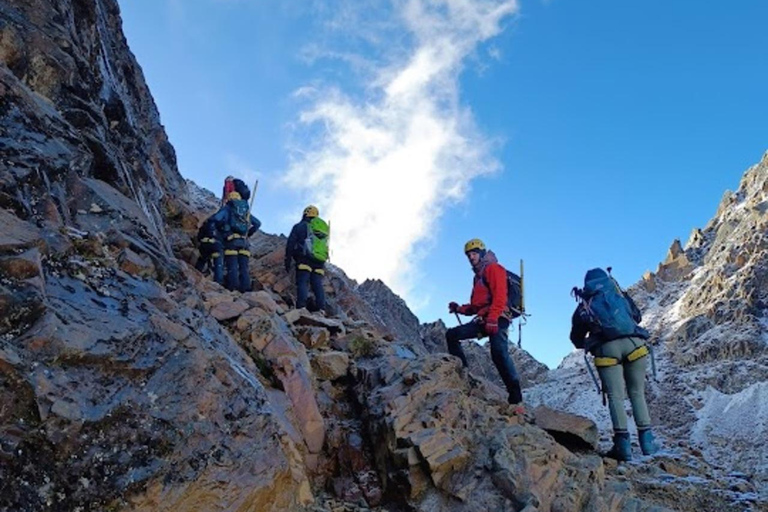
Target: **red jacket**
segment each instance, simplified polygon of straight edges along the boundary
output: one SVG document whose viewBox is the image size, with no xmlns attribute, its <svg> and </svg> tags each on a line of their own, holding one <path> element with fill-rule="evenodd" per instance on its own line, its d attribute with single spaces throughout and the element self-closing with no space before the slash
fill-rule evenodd
<svg viewBox="0 0 768 512">
<path fill-rule="evenodd" d="M 474 269 L 475 274 L 470 304 L 460 307 L 460 314 L 474 314 L 486 320 L 497 321 L 500 316 L 505 315 L 507 307 L 507 283 L 506 270 L 498 262 L 492 251 L 487 251 L 485 255 Z"/>
</svg>

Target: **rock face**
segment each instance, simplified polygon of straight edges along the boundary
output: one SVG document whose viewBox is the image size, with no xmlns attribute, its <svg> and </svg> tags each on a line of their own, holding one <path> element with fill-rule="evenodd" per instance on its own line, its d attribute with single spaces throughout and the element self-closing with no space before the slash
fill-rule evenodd
<svg viewBox="0 0 768 512">
<path fill-rule="evenodd" d="M 652 416 L 667 447 L 673 450 L 679 446 L 694 451 L 710 463 L 727 468 L 725 474 L 738 472 L 753 482 L 764 503 L 768 496 L 768 446 L 755 440 L 768 438 L 766 395 L 768 388 L 768 348 L 765 318 L 768 305 L 768 239 L 765 232 L 768 227 L 768 157 L 767 153 L 760 162 L 745 173 L 737 192 L 726 193 L 714 217 L 704 229 L 694 229 L 686 245 L 674 240 L 665 260 L 654 273 L 648 272 L 639 283 L 629 290 L 643 312 L 644 324 L 651 332 L 659 371 L 658 380 L 650 380 L 648 394 Z M 592 418 L 599 424 L 605 445 L 610 425 L 607 409 L 602 407 L 582 359 L 574 352 L 552 373 L 550 380 L 529 391 L 533 401 Z"/>
<path fill-rule="evenodd" d="M 181 179 L 151 96 L 123 37 L 116 0 L 11 0 L 0 4 L 0 372 L 0 510 L 259 511 L 417 510 L 422 511 L 595 511 L 727 510 L 739 496 L 749 506 L 756 485 L 741 474 L 722 475 L 691 453 L 656 457 L 653 462 L 618 467 L 588 449 L 572 451 L 506 404 L 493 370 L 484 372 L 484 347 L 468 347 L 474 370 L 470 374 L 443 351 L 445 325 L 417 326 L 403 301 L 392 300 L 382 283 L 355 284 L 338 268 L 328 266 L 326 313 L 295 309 L 293 278 L 282 269 L 284 238 L 260 233 L 251 238 L 253 293 L 230 293 L 195 271 L 192 237 L 200 220 L 218 206 L 216 197 Z M 758 291 L 744 312 L 710 317 L 689 326 L 678 345 L 762 308 Z M 551 432 L 577 432 L 591 444 L 589 425 L 561 412 L 535 414 Z M 530 385 L 541 380 L 547 371 L 513 348 L 522 375 Z M 712 361 L 709 350 L 668 359 L 687 370 Z M 698 254 L 684 251 L 691 265 L 702 265 L 713 236 L 709 228 L 702 233 Z M 731 376 L 718 391 L 755 389 L 752 375 Z M 656 275 L 658 293 L 683 293 L 679 283 L 666 284 Z M 736 343 L 725 351 L 731 356 L 750 343 Z"/>
</svg>

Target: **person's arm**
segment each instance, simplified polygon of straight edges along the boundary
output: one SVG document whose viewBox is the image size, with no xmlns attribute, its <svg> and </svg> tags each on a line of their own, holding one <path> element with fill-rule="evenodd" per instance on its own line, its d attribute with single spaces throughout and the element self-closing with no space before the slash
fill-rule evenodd
<svg viewBox="0 0 768 512">
<path fill-rule="evenodd" d="M 585 339 L 589 331 L 588 325 L 583 318 L 583 309 L 581 305 L 578 305 L 572 316 L 572 327 L 570 335 L 570 339 L 574 346 L 579 349 L 583 349 L 585 346 Z"/>
<path fill-rule="evenodd" d="M 296 245 L 299 239 L 299 233 L 302 223 L 293 226 L 286 243 L 285 252 L 284 263 L 286 270 L 289 270 L 291 262 L 294 258 L 296 250 Z"/>
<path fill-rule="evenodd" d="M 261 221 L 257 218 L 255 216 L 251 215 L 251 226 L 248 232 L 248 237 L 252 236 L 259 229 L 261 225 Z"/>
</svg>

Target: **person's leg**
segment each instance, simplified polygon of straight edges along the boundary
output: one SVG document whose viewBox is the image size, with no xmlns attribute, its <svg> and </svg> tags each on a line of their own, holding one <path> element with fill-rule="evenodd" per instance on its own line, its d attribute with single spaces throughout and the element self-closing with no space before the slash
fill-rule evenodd
<svg viewBox="0 0 768 512">
<path fill-rule="evenodd" d="M 465 354 L 461 346 L 461 340 L 474 338 L 478 335 L 480 327 L 476 322 L 470 322 L 457 326 L 447 330 L 446 337 L 448 352 L 452 355 L 457 357 L 461 360 L 464 367 L 468 367 L 468 362 Z"/>
<path fill-rule="evenodd" d="M 658 451 L 659 446 L 654 437 L 651 427 L 651 420 L 645 395 L 645 379 L 648 361 L 648 356 L 644 355 L 633 361 L 629 361 L 624 364 L 624 377 L 627 387 L 627 392 L 632 406 L 635 422 L 638 432 L 638 439 L 643 455 L 650 455 Z M 632 351 L 644 346 L 646 341 L 632 337 L 633 346 Z"/>
<path fill-rule="evenodd" d="M 311 274 L 310 279 L 310 283 L 315 300 L 315 305 L 318 310 L 324 310 L 325 306 L 325 293 L 323 285 L 324 275 L 324 269 L 314 269 Z"/>
<path fill-rule="evenodd" d="M 595 362 L 602 384 L 604 393 L 607 395 L 610 414 L 614 431 L 613 446 L 606 456 L 622 461 L 631 460 L 631 447 L 627 425 L 628 420 L 624 406 L 625 397 L 622 361 L 624 356 L 623 352 L 624 340 L 620 339 L 605 343 L 596 349 Z M 608 359 L 616 360 L 614 364 L 609 364 Z"/>
<path fill-rule="evenodd" d="M 306 307 L 309 288 L 310 271 L 297 268 L 296 273 L 297 298 L 296 307 L 298 309 Z"/>
<path fill-rule="evenodd" d="M 508 345 L 508 333 L 509 321 L 504 318 L 499 318 L 499 331 L 490 337 L 490 347 L 492 359 L 509 393 L 508 400 L 510 404 L 517 404 L 522 402 L 522 395 L 519 377 L 514 364 L 509 354 Z"/>
<path fill-rule="evenodd" d="M 620 363 L 609 366 L 602 366 L 600 361 L 605 358 L 611 358 L 621 361 L 623 357 L 619 345 L 620 340 L 616 340 L 605 343 L 596 349 L 595 362 L 602 384 L 603 392 L 607 395 L 608 401 L 609 409 L 614 431 L 627 431 L 627 416 L 624 407 L 625 394 L 624 389 L 623 368 Z"/>
<path fill-rule="evenodd" d="M 240 250 L 238 256 L 239 278 L 239 290 L 244 293 L 245 292 L 251 291 L 251 280 L 249 270 L 249 260 L 250 252 L 247 250 Z"/>
<path fill-rule="evenodd" d="M 623 367 L 624 377 L 626 383 L 627 391 L 632 407 L 635 423 L 638 429 L 648 428 L 651 424 L 651 420 L 645 396 L 645 378 L 647 366 L 647 356 L 644 356 L 634 361 L 624 363 Z M 642 344 L 637 345 L 642 347 Z"/>
<path fill-rule="evenodd" d="M 237 250 L 226 250 L 225 253 L 226 278 L 226 282 L 225 287 L 232 292 L 238 290 L 239 281 L 238 262 Z"/>
<path fill-rule="evenodd" d="M 199 256 L 195 265 L 196 270 L 200 272 L 204 272 L 206 266 L 209 262 L 211 256 L 210 253 L 208 244 L 204 243 L 201 243 L 199 249 Z"/>
<path fill-rule="evenodd" d="M 219 249 L 211 255 L 211 263 L 213 270 L 213 277 L 215 282 L 222 285 L 224 284 L 224 263 L 222 254 L 223 252 L 220 247 Z"/>
</svg>

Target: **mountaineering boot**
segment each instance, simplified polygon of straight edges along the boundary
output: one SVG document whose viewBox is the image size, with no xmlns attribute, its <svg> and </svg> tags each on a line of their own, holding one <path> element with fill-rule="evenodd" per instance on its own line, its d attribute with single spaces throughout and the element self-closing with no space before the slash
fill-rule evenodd
<svg viewBox="0 0 768 512">
<path fill-rule="evenodd" d="M 643 455 L 651 455 L 657 452 L 660 448 L 654 437 L 652 430 L 649 428 L 644 429 L 638 429 L 638 438 L 639 442 Z"/>
<path fill-rule="evenodd" d="M 613 458 L 619 461 L 627 461 L 631 460 L 631 447 L 629 433 L 625 431 L 618 431 L 614 433 L 614 444 L 610 451 L 605 455 L 608 457 Z"/>
</svg>

